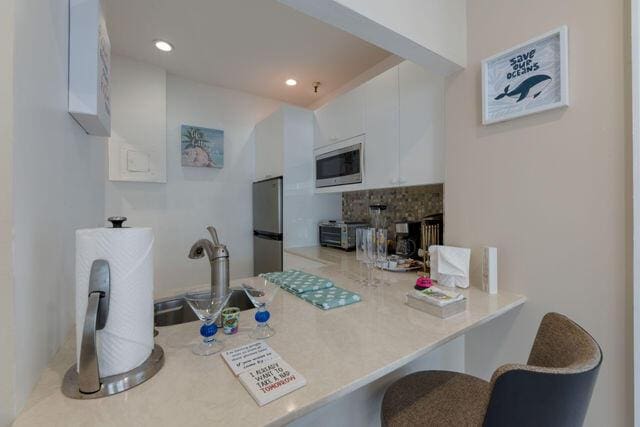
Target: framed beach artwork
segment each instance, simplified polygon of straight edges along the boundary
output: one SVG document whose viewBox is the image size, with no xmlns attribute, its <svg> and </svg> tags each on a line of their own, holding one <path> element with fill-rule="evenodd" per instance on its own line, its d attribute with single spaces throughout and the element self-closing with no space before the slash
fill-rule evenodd
<svg viewBox="0 0 640 427">
<path fill-rule="evenodd" d="M 220 130 L 187 125 L 181 125 L 181 146 L 182 166 L 189 167 L 223 168 L 224 162 L 224 131 Z"/>
<path fill-rule="evenodd" d="M 568 58 L 568 28 L 564 26 L 555 30 L 482 61 L 482 82 L 483 124 L 486 125 L 569 105 Z"/>
</svg>

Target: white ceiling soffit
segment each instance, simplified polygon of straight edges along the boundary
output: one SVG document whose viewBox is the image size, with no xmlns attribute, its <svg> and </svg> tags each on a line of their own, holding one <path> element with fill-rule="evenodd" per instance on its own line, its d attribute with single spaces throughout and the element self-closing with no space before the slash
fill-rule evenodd
<svg viewBox="0 0 640 427">
<path fill-rule="evenodd" d="M 370 42 L 401 57 L 412 61 L 441 74 L 447 75 L 466 67 L 467 50 L 466 39 L 466 0 L 396 0 L 392 1 L 380 0 L 279 0 L 280 2 Z"/>
<path fill-rule="evenodd" d="M 192 80 L 247 92 L 301 106 L 312 104 L 323 95 L 333 91 L 389 56 L 388 52 L 345 32 L 272 0 L 105 0 L 104 5 L 113 53 L 126 56 L 163 67 L 169 72 Z M 167 40 L 175 47 L 171 53 L 160 52 L 152 45 L 155 39 Z M 287 78 L 295 78 L 299 85 L 291 87 L 284 84 Z M 314 93 L 313 84 L 316 80 L 321 82 L 319 94 Z"/>
</svg>

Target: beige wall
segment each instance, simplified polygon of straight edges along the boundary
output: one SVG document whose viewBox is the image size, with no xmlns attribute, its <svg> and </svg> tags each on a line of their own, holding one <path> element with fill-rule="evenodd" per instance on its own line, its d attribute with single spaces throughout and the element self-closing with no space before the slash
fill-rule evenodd
<svg viewBox="0 0 640 427">
<path fill-rule="evenodd" d="M 13 312 L 14 296 L 13 292 L 12 257 L 12 211 L 13 206 L 12 183 L 13 113 L 13 52 L 14 30 L 14 0 L 4 0 L 0 19 L 0 27 L 4 36 L 0 39 L 0 344 L 0 399 L 0 426 L 8 425 L 14 415 L 15 407 L 14 395 L 15 375 Z"/>
<path fill-rule="evenodd" d="M 519 0 L 472 0 L 467 3 L 469 68 L 449 79 L 447 95 L 447 171 L 445 193 L 446 239 L 448 244 L 469 246 L 475 249 L 483 245 L 497 246 L 499 251 L 499 287 L 524 294 L 530 299 L 519 312 L 490 324 L 467 337 L 467 359 L 469 372 L 487 377 L 500 362 L 525 360 L 538 324 L 544 312 L 558 311 L 569 315 L 593 334 L 603 348 L 604 360 L 587 419 L 588 426 L 619 426 L 631 424 L 631 342 L 627 339 L 631 327 L 627 299 L 629 287 L 627 238 L 630 209 L 627 153 L 630 142 L 627 67 L 627 5 L 625 0 L 592 1 L 576 0 L 538 0 L 533 8 L 530 2 Z M 569 26 L 570 86 L 571 107 L 486 127 L 481 125 L 480 63 L 482 59 L 562 25 Z M 480 261 L 476 250 L 474 264 Z"/>
</svg>

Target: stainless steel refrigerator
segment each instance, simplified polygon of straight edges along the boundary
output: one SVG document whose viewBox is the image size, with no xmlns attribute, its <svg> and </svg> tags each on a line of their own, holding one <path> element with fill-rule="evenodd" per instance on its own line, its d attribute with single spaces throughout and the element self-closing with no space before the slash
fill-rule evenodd
<svg viewBox="0 0 640 427">
<path fill-rule="evenodd" d="M 255 182 L 253 186 L 253 239 L 254 247 L 253 251 L 254 261 L 254 276 L 266 272 L 282 271 L 283 267 L 283 181 L 281 177 Z"/>
</svg>

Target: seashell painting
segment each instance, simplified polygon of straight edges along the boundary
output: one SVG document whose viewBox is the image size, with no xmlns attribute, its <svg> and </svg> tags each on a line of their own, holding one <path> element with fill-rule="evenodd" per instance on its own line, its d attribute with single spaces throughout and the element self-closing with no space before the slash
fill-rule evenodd
<svg viewBox="0 0 640 427">
<path fill-rule="evenodd" d="M 182 166 L 187 167 L 198 167 L 223 168 L 224 162 L 224 131 L 220 130 L 200 127 L 187 125 L 181 125 L 181 144 Z"/>
</svg>

